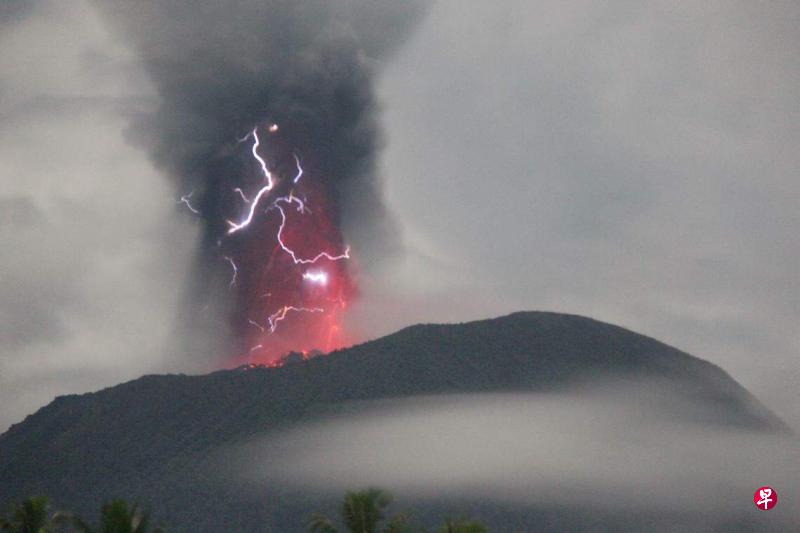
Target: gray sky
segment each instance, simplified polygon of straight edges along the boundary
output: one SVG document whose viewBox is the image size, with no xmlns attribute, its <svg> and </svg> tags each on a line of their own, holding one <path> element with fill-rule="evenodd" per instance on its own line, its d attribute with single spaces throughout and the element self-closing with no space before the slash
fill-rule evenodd
<svg viewBox="0 0 800 533">
<path fill-rule="evenodd" d="M 575 312 L 626 326 L 720 364 L 797 427 L 800 423 L 800 262 L 800 188 L 797 181 L 800 133 L 800 70 L 797 62 L 799 5 L 788 2 L 683 2 L 661 3 L 538 2 L 468 3 L 439 1 L 415 37 L 390 66 L 382 84 L 389 144 L 383 158 L 390 203 L 403 223 L 411 253 L 398 270 L 396 288 L 384 288 L 379 299 L 385 313 L 375 313 L 369 297 L 362 308 L 388 330 L 414 317 L 420 321 L 463 320 L 524 308 Z M 397 292 L 416 295 L 397 308 Z"/>
<path fill-rule="evenodd" d="M 59 394 L 93 390 L 173 364 L 162 355 L 162 347 L 170 331 L 194 233 L 186 217 L 175 216 L 174 190 L 152 167 L 145 155 L 125 141 L 126 114 L 145 104 L 152 93 L 134 58 L 108 32 L 95 14 L 84 2 L 41 2 L 36 3 L 22 20 L 5 19 L 0 26 L 0 209 L 0 333 L 0 429 L 18 421 Z"/>
<path fill-rule="evenodd" d="M 406 257 L 378 273 L 365 273 L 363 297 L 349 320 L 366 339 L 410 323 L 482 318 L 525 308 L 573 312 L 629 327 L 721 365 L 795 427 L 800 427 L 800 285 L 797 267 L 800 257 L 798 164 L 800 73 L 797 63 L 799 8 L 794 2 L 655 3 L 535 2 L 482 3 L 439 0 L 408 44 L 388 64 L 379 86 L 388 144 L 382 158 L 388 203 L 405 232 Z M 107 28 L 87 3 L 40 0 L 27 9 L 0 11 L 0 246 L 0 429 L 63 393 L 93 390 L 152 371 L 201 370 L 164 353 L 199 227 L 176 206 L 176 190 L 125 137 L 130 115 L 158 103 L 136 54 Z"/>
</svg>

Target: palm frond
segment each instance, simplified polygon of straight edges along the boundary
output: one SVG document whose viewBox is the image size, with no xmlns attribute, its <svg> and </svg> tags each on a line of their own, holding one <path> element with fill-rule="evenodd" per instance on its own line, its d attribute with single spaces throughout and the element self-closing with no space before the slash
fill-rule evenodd
<svg viewBox="0 0 800 533">
<path fill-rule="evenodd" d="M 341 509 L 342 518 L 349 531 L 356 533 L 377 533 L 379 522 L 384 519 L 383 510 L 391 501 L 390 494 L 379 489 L 373 488 L 356 492 L 348 492 L 345 496 Z"/>
<path fill-rule="evenodd" d="M 323 515 L 315 513 L 312 518 L 309 528 L 309 533 L 338 533 L 331 520 Z"/>
<path fill-rule="evenodd" d="M 408 514 L 404 513 L 400 513 L 392 517 L 384 529 L 384 533 L 411 533 L 412 528 L 410 526 Z"/>
<path fill-rule="evenodd" d="M 94 533 L 94 529 L 86 522 L 78 516 L 68 512 L 57 512 L 53 518 L 53 524 L 59 526 L 67 524 L 74 530 L 79 533 Z"/>
</svg>

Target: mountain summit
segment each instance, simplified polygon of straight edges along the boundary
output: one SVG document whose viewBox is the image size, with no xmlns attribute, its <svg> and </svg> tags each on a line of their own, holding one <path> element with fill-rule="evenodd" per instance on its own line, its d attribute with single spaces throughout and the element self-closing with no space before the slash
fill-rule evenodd
<svg viewBox="0 0 800 533">
<path fill-rule="evenodd" d="M 580 316 L 541 312 L 522 312 L 495 319 L 448 325 L 416 325 L 376 340 L 284 367 L 228 370 L 205 375 L 151 375 L 93 393 L 59 397 L 0 436 L 0 505 L 31 494 L 48 493 L 58 505 L 88 514 L 102 501 L 115 495 L 135 499 L 151 507 L 155 515 L 178 516 L 173 526 L 191 522 L 195 531 L 245 531 L 257 522 L 280 531 L 303 527 L 303 517 L 292 519 L 271 505 L 244 508 L 220 485 L 224 476 L 208 459 L 215 452 L 353 401 L 433 395 L 497 392 L 550 392 L 591 383 L 660 382 L 675 397 L 675 416 L 693 424 L 743 428 L 749 431 L 784 431 L 786 426 L 720 368 L 648 337 L 611 325 Z M 227 522 L 231 512 L 237 517 L 238 525 Z"/>
</svg>

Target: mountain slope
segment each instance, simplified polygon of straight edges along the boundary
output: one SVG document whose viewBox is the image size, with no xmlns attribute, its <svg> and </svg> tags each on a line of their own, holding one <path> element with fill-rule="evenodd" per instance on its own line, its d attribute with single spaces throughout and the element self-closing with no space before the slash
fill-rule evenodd
<svg viewBox="0 0 800 533">
<path fill-rule="evenodd" d="M 383 338 L 307 361 L 278 368 L 224 371 L 202 376 L 148 376 L 94 393 L 60 397 L 0 436 L 0 504 L 33 493 L 49 493 L 58 503 L 88 513 L 101 501 L 115 494 L 136 498 L 171 516 L 181 514 L 189 503 L 204 510 L 200 530 L 218 530 L 220 514 L 237 506 L 235 497 L 222 490 L 207 457 L 219 448 L 314 415 L 321 410 L 347 401 L 435 394 L 501 391 L 547 391 L 586 381 L 612 379 L 643 381 L 653 379 L 666 382 L 678 401 L 696 408 L 675 410 L 680 416 L 699 423 L 743 427 L 754 430 L 783 430 L 784 425 L 719 368 L 652 339 L 612 325 L 573 315 L 533 312 L 462 324 L 413 326 Z M 284 522 L 277 510 L 266 519 L 263 510 L 241 518 L 247 525 L 249 518 L 282 530 Z"/>
</svg>

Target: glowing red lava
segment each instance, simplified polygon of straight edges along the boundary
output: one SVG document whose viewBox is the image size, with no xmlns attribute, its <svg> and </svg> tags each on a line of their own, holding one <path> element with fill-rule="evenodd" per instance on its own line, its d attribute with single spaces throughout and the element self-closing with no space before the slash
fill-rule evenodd
<svg viewBox="0 0 800 533">
<path fill-rule="evenodd" d="M 241 143 L 252 157 L 255 176 L 244 185 L 231 191 L 233 205 L 238 211 L 228 222 L 230 228 L 221 245 L 231 266 L 231 290 L 235 292 L 234 329 L 241 343 L 234 362 L 275 366 L 287 352 L 296 352 L 308 356 L 316 351 L 327 352 L 350 343 L 341 325 L 342 314 L 357 293 L 353 275 L 353 255 L 340 233 L 336 208 L 324 183 L 315 180 L 316 170 L 312 162 L 303 161 L 280 137 L 280 129 L 273 125 L 266 125 L 253 130 Z"/>
</svg>

